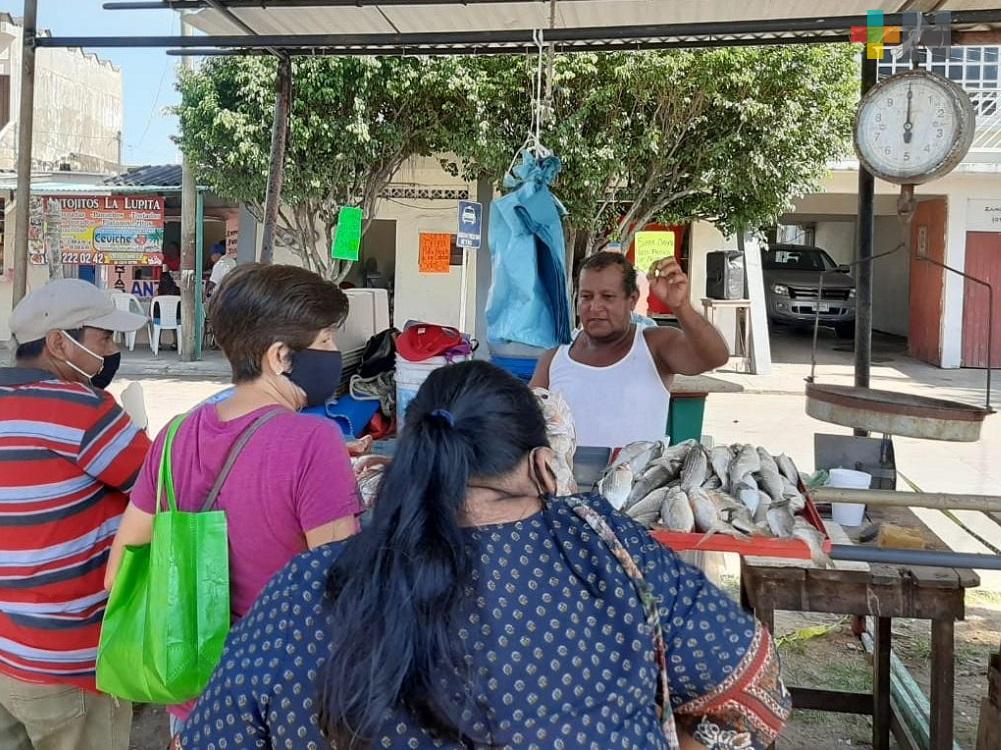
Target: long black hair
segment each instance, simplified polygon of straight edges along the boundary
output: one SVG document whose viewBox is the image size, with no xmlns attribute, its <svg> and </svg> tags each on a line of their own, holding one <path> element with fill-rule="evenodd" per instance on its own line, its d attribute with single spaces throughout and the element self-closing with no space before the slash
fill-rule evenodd
<svg viewBox="0 0 1001 750">
<path fill-rule="evenodd" d="M 458 649 L 464 590 L 473 568 L 459 522 L 470 478 L 487 479 L 509 474 L 537 448 L 547 445 L 545 422 L 535 397 L 521 381 L 495 366 L 479 361 L 449 366 L 432 372 L 409 407 L 395 456 L 378 493 L 370 525 L 350 541 L 329 572 L 328 593 L 333 599 L 332 655 L 320 677 L 321 725 L 339 749 L 371 747 L 392 709 L 405 709 L 438 737 L 471 745 L 484 739 L 473 739 L 460 716 L 476 697 L 468 683 L 464 656 Z"/>
</svg>

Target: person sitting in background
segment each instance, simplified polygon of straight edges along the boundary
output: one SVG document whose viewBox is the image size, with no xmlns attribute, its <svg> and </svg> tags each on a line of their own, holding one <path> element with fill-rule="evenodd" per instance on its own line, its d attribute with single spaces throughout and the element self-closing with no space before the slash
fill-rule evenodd
<svg viewBox="0 0 1001 750">
<path fill-rule="evenodd" d="M 340 431 L 333 422 L 297 413 L 305 407 L 323 404 L 340 384 L 341 360 L 333 332 L 348 315 L 348 300 L 335 284 L 299 267 L 253 265 L 234 270 L 213 297 L 210 310 L 218 343 L 229 360 L 235 385 L 232 395 L 224 401 L 199 407 L 187 416 L 178 431 L 173 446 L 173 469 L 179 511 L 199 510 L 235 441 L 251 423 L 270 412 L 280 412 L 253 436 L 220 492 L 216 508 L 226 512 L 229 530 L 231 602 L 234 619 L 243 617 L 270 578 L 298 553 L 349 536 L 358 529 L 359 500 L 351 464 Z M 112 549 L 105 585 L 112 587 L 124 546 L 149 543 L 156 509 L 157 481 L 165 430 L 159 436 L 142 471 Z M 170 707 L 174 735 L 192 706 Z"/>
<path fill-rule="evenodd" d="M 25 297 L 11 314 L 10 329 L 17 343 L 15 367 L 0 369 L 0 547 L 0 749 L 19 750 L 128 750 L 132 704 L 96 692 L 95 661 L 107 596 L 102 586 L 110 544 L 151 443 L 105 390 L 118 366 L 119 352 L 111 335 L 136 330 L 146 324 L 145 317 L 117 309 L 107 294 L 79 278 L 54 280 Z"/>
<path fill-rule="evenodd" d="M 231 632 L 220 665 L 181 735 L 182 748 L 250 748 L 289 740 L 288 747 L 386 748 L 390 750 L 487 747 L 550 750 L 554 748 L 664 750 L 668 748 L 760 750 L 772 742 L 789 716 L 791 700 L 780 679 L 778 658 L 769 633 L 737 604 L 598 495 L 556 498 L 544 420 L 533 393 L 512 375 L 478 360 L 432 371 L 408 409 L 406 426 L 376 498 L 371 523 L 354 538 L 301 555 L 271 582 L 247 617 Z"/>
<path fill-rule="evenodd" d="M 181 258 L 180 248 L 177 242 L 168 242 L 164 249 L 164 262 L 161 268 L 161 274 L 157 294 L 161 296 L 180 296 L 181 292 L 174 274 L 180 274 Z"/>
<path fill-rule="evenodd" d="M 237 266 L 237 251 L 235 247 L 230 250 L 225 250 L 223 255 L 220 258 L 213 266 L 211 274 L 205 290 L 206 296 L 210 296 L 227 275 Z"/>
</svg>

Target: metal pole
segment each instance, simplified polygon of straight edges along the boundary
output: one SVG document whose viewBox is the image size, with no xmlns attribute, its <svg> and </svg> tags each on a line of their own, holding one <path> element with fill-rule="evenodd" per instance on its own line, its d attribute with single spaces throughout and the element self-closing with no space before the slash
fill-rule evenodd
<svg viewBox="0 0 1001 750">
<path fill-rule="evenodd" d="M 270 168 L 265 203 L 263 234 L 260 262 L 265 263 L 273 263 L 274 237 L 281 201 L 285 151 L 287 142 L 291 99 L 292 71 L 291 59 L 286 56 L 279 59 L 276 86 L 276 95 L 272 135 Z"/>
<path fill-rule="evenodd" d="M 810 494 L 814 501 L 820 503 L 836 502 L 859 503 L 881 507 L 917 507 L 944 510 L 968 510 L 1001 513 L 1001 497 L 985 495 L 908 492 L 898 492 L 890 490 L 846 489 L 828 487 L 810 488 Z"/>
<path fill-rule="evenodd" d="M 844 545 L 836 544 L 831 547 L 830 559 L 850 561 L 908 566 L 917 566 L 1001 570 L 1001 555 L 962 553 L 938 550 L 895 549 L 855 545 Z"/>
<path fill-rule="evenodd" d="M 15 229 L 13 295 L 12 304 L 16 305 L 25 295 L 27 290 L 28 240 L 30 217 L 30 208 L 33 129 L 37 9 L 37 0 L 24 0 L 24 16 L 22 26 L 22 56 L 18 129 L 17 174 L 15 206 Z"/>
<path fill-rule="evenodd" d="M 489 243 L 489 220 L 494 191 L 493 181 L 488 177 L 480 176 L 476 183 L 476 200 L 482 205 L 481 236 L 481 246 L 475 250 L 475 301 L 473 330 L 475 338 L 481 343 L 477 353 L 477 357 L 489 357 L 489 348 L 485 345 L 488 339 L 487 332 L 486 310 L 489 293 L 492 281 L 492 267 Z M 568 275 L 572 272 L 572 268 L 568 268 Z"/>
<path fill-rule="evenodd" d="M 194 290 L 195 316 L 194 359 L 201 362 L 204 336 L 205 315 L 204 308 L 204 280 L 203 276 L 204 262 L 204 192 L 200 189 L 196 189 L 196 216 L 195 261 Z"/>
<path fill-rule="evenodd" d="M 874 268 L 871 262 L 867 262 L 873 255 L 874 221 L 874 177 L 859 164 L 857 233 L 858 257 L 856 284 L 855 378 L 855 386 L 863 388 L 869 388 L 872 353 L 872 313 Z M 863 56 L 861 68 L 861 95 L 865 95 L 877 80 L 877 61 Z M 867 431 L 855 430 L 856 435 L 867 436 Z"/>
<path fill-rule="evenodd" d="M 196 212 L 197 192 L 193 170 L 188 155 L 182 152 L 181 219 L 181 276 L 179 284 L 182 298 L 181 327 L 181 336 L 178 342 L 179 360 L 186 362 L 194 361 L 197 327 L 195 298 L 196 226 Z M 184 15 L 181 15 L 181 34 L 187 36 L 192 33 Z M 183 63 L 186 70 L 190 70 L 192 65 L 191 60 L 186 58 Z"/>
</svg>

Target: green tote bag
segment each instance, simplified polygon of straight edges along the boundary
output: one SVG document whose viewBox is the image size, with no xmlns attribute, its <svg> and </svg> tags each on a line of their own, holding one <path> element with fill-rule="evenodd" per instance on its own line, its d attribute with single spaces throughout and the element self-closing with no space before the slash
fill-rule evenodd
<svg viewBox="0 0 1001 750">
<path fill-rule="evenodd" d="M 178 511 L 171 462 L 172 444 L 184 417 L 177 417 L 169 427 L 163 448 L 157 491 L 157 505 L 150 544 L 126 547 L 108 600 L 98 650 L 96 675 L 98 690 L 127 700 L 171 705 L 189 700 L 201 694 L 220 658 L 231 621 L 228 536 L 225 512 L 213 509 L 223 485 L 237 459 L 255 432 L 282 411 L 276 410 L 257 417 L 237 439 L 199 513 Z"/>
</svg>

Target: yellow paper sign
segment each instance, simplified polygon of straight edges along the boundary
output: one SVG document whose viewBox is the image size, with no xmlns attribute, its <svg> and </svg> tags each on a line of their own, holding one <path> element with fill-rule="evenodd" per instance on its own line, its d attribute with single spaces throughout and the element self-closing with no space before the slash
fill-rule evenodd
<svg viewBox="0 0 1001 750">
<path fill-rule="evenodd" d="M 449 273 L 452 242 L 452 234 L 439 233 L 421 233 L 419 247 L 419 273 Z"/>
<path fill-rule="evenodd" d="M 635 236 L 635 267 L 639 272 L 648 273 L 653 263 L 663 258 L 675 258 L 675 232 L 653 231 L 648 232 L 638 232 Z"/>
</svg>

